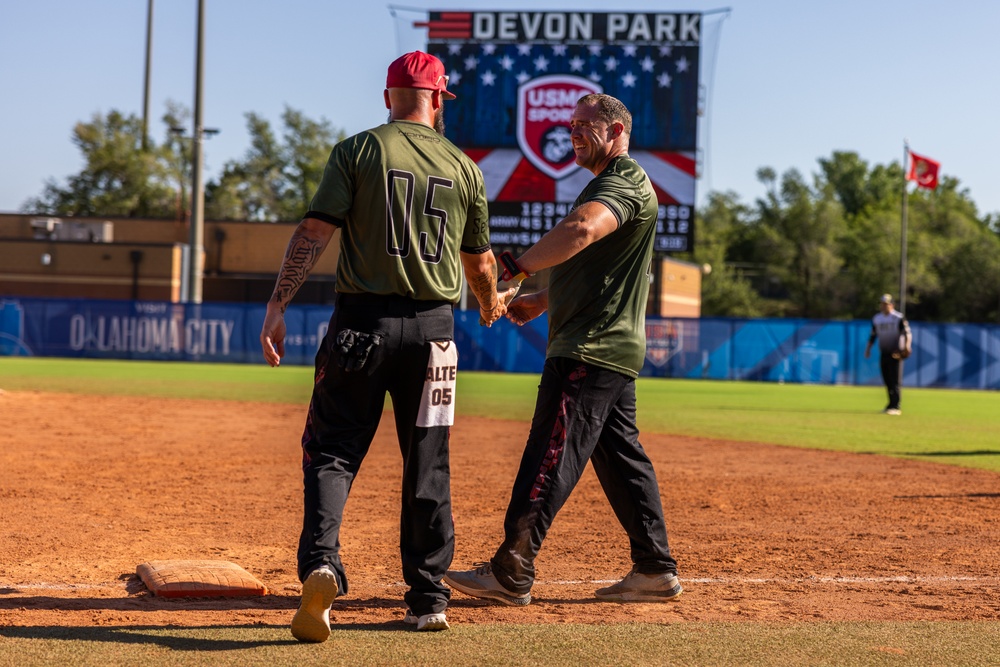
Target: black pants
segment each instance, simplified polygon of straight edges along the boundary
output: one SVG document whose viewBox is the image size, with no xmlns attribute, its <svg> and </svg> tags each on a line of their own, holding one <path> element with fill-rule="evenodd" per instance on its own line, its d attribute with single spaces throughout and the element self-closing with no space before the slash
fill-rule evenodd
<svg viewBox="0 0 1000 667">
<path fill-rule="evenodd" d="M 902 372 L 902 360 L 894 357 L 888 353 L 882 353 L 880 359 L 880 364 L 883 381 L 886 387 L 888 395 L 888 404 L 886 409 L 900 409 Z"/>
<path fill-rule="evenodd" d="M 641 573 L 676 572 L 676 563 L 670 554 L 659 489 L 652 464 L 638 441 L 634 379 L 609 370 L 567 358 L 549 358 L 545 363 L 528 440 L 514 484 L 504 524 L 505 539 L 491 561 L 495 576 L 504 587 L 518 595 L 530 591 L 535 575 L 533 563 L 551 523 L 579 480 L 589 459 L 614 512 L 629 536 L 632 561 Z"/>
<path fill-rule="evenodd" d="M 427 372 L 430 341 L 453 340 L 454 326 L 452 305 L 445 302 L 420 302 L 400 297 L 380 297 L 365 295 L 341 295 L 327 334 L 316 357 L 315 383 L 303 437 L 304 517 L 298 552 L 298 575 L 302 581 L 314 567 L 326 564 L 335 571 L 341 593 L 348 592 L 348 582 L 340 557 L 339 535 L 344 508 L 351 486 L 374 437 L 381 418 L 386 392 L 391 396 L 403 467 L 400 548 L 404 581 L 410 586 L 404 600 L 416 615 L 445 611 L 451 592 L 441 581 L 453 558 L 454 538 L 450 493 L 449 427 L 416 427 L 419 404 Z M 341 367 L 345 357 L 336 341 L 340 332 L 345 330 L 382 336 L 360 369 L 346 370 Z"/>
</svg>

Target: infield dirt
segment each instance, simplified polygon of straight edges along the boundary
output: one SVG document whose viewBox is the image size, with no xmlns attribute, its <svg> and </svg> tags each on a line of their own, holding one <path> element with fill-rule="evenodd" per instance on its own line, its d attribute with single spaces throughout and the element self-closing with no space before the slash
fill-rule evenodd
<svg viewBox="0 0 1000 667">
<path fill-rule="evenodd" d="M 532 605 L 522 608 L 496 606 L 455 593 L 448 614 L 453 623 L 581 623 L 731 621 L 974 620 L 1000 617 L 1000 476 L 994 473 L 899 459 L 645 433 L 641 439 L 658 472 L 672 546 L 686 592 L 673 604 L 598 603 L 592 591 L 629 571 L 628 543 L 590 467 L 552 528 L 539 557 Z M 298 603 L 295 553 L 301 514 L 300 436 L 305 406 L 9 392 L 0 394 L 0 521 L 0 626 L 138 626 L 287 625 Z M 400 457 L 391 418 L 386 419 L 352 489 L 341 537 L 351 592 L 333 603 L 333 626 L 403 628 L 403 597 L 398 549 Z M 452 487 L 456 542 L 454 567 L 463 569 L 489 557 L 500 541 L 503 515 L 528 428 L 525 423 L 460 417 L 452 431 Z M 161 599 L 151 596 L 134 572 L 141 562 L 173 559 L 219 559 L 239 564 L 267 585 L 270 595 L 244 599 Z"/>
</svg>

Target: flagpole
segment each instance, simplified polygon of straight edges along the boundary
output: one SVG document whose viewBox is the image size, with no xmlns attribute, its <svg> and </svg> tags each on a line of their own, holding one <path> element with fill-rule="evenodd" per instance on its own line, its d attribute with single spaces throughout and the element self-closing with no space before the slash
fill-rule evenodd
<svg viewBox="0 0 1000 667">
<path fill-rule="evenodd" d="M 909 156 L 908 140 L 904 139 L 903 181 L 902 196 L 901 237 L 900 264 L 899 308 L 901 313 L 905 315 L 906 299 L 907 249 L 907 168 Z"/>
</svg>

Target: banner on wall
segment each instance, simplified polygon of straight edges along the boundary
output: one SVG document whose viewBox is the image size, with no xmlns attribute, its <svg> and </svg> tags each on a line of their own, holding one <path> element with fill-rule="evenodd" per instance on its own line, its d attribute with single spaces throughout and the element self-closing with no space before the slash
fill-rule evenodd
<svg viewBox="0 0 1000 667">
<path fill-rule="evenodd" d="M 256 304 L 178 304 L 162 302 L 67 299 L 1 298 L 0 303 L 0 357 L 24 356 L 263 364 L 259 335 L 266 308 Z M 882 385 L 878 354 L 866 359 L 863 354 L 871 328 L 870 320 L 839 321 L 721 318 L 646 318 L 647 353 L 641 376 L 801 383 Z M 904 386 L 980 389 L 1000 389 L 1000 325 L 913 323 L 914 352 L 904 365 Z M 490 328 L 478 325 L 478 311 L 455 312 L 455 341 L 461 370 L 540 373 L 547 353 L 547 319 L 544 315 L 519 328 L 503 319 Z M 311 365 L 328 329 L 330 306 L 292 305 L 286 313 L 285 365 Z"/>
<path fill-rule="evenodd" d="M 446 135 L 478 163 L 484 175 L 490 207 L 491 242 L 497 246 L 528 247 L 570 211 L 569 207 L 593 175 L 575 164 L 568 124 L 577 100 L 588 93 L 607 93 L 621 100 L 634 115 L 629 154 L 644 168 L 653 183 L 659 203 L 655 251 L 662 254 L 693 250 L 693 243 L 702 17 L 700 13 L 429 11 L 426 19 L 412 22 L 415 29 L 426 31 L 427 51 L 441 58 L 450 79 L 448 88 L 458 96 L 458 102 L 446 107 Z"/>
</svg>

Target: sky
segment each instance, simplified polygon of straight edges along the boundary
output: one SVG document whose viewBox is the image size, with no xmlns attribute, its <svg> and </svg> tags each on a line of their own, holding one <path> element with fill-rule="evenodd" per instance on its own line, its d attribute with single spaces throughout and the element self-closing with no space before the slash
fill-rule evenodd
<svg viewBox="0 0 1000 667">
<path fill-rule="evenodd" d="M 1000 213 L 1000 135 L 996 120 L 1000 103 L 1000 46 L 995 35 L 1000 22 L 1000 3 L 915 0 L 755 0 L 656 2 L 615 3 L 613 11 L 710 12 L 719 39 L 703 46 L 702 81 L 706 88 L 706 109 L 699 128 L 700 162 L 697 201 L 702 206 L 709 191 L 732 191 L 748 205 L 766 193 L 755 172 L 765 165 L 781 173 L 794 168 L 811 180 L 821 159 L 837 151 L 855 151 L 870 165 L 902 161 L 906 139 L 912 150 L 940 162 L 943 175 L 957 178 L 982 213 Z M 227 161 L 242 158 L 250 146 L 244 114 L 254 111 L 278 128 L 286 106 L 352 134 L 384 122 L 386 114 L 382 99 L 387 65 L 401 53 L 422 47 L 421 35 L 392 16 L 413 17 L 409 9 L 609 11 L 609 3 L 587 0 L 535 2 L 495 0 L 406 0 L 396 5 L 370 0 L 205 0 L 204 124 L 221 132 L 205 140 L 205 180 L 215 177 Z M 0 212 L 16 212 L 51 179 L 62 185 L 84 165 L 72 140 L 73 125 L 113 110 L 142 116 L 148 0 L 4 0 L 0 5 Z M 168 132 L 161 120 L 169 100 L 194 107 L 197 0 L 160 0 L 154 3 L 150 91 L 150 135 L 159 142 Z"/>
</svg>

